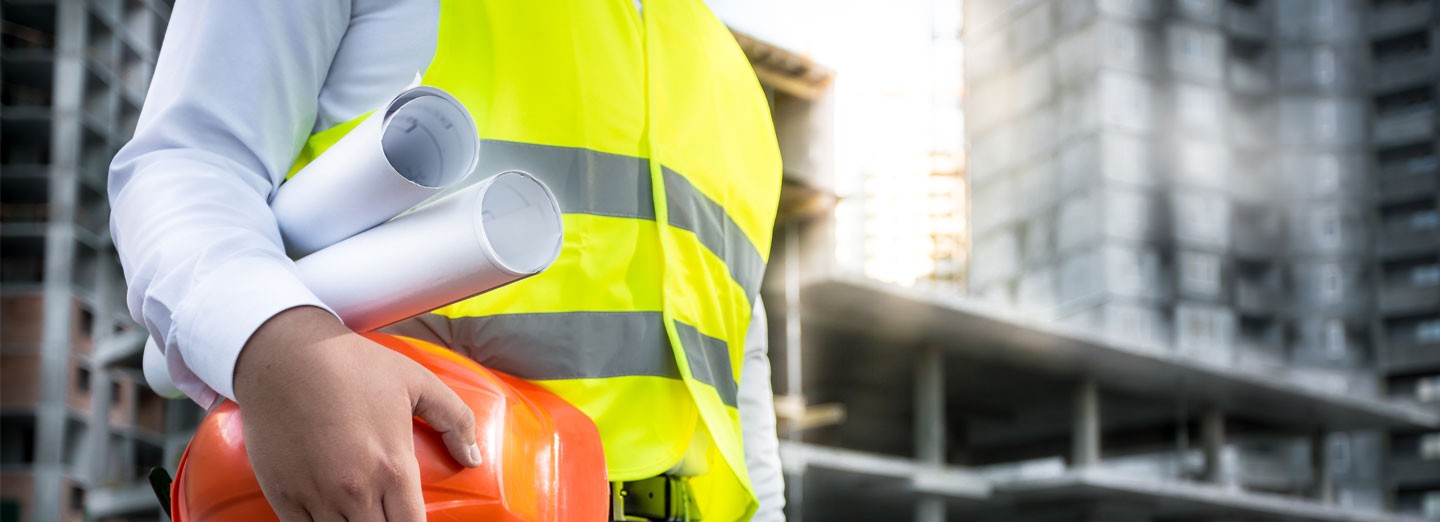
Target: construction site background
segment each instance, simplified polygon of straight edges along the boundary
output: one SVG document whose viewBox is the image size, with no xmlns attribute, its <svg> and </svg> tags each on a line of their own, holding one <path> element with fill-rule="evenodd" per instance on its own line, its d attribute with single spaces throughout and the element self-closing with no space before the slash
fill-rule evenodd
<svg viewBox="0 0 1440 522">
<path fill-rule="evenodd" d="M 762 296 L 769 312 L 771 354 L 790 520 L 1213 522 L 1440 520 L 1440 36 L 1440 2 L 1433 0 L 924 0 L 906 2 L 725 0 L 709 3 L 737 36 L 771 102 L 785 167 L 780 213 Z M 130 320 L 108 224 L 105 182 L 109 160 L 136 124 L 171 7 L 167 0 L 0 0 L 4 42 L 0 54 L 0 520 L 163 520 L 145 476 L 151 466 L 173 467 L 203 412 L 190 401 L 167 401 L 147 391 L 139 365 L 145 332 Z"/>
</svg>

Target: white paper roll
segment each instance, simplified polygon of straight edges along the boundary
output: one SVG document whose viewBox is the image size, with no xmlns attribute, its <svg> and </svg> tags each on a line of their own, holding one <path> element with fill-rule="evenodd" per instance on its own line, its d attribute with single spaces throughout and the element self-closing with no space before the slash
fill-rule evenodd
<svg viewBox="0 0 1440 522">
<path fill-rule="evenodd" d="M 562 228 L 561 213 L 555 197 L 543 183 L 525 172 L 509 171 L 445 197 L 384 224 L 330 246 L 296 262 L 303 282 L 353 330 L 364 333 L 536 274 L 549 266 L 560 253 Z"/>
<path fill-rule="evenodd" d="M 475 125 L 464 105 L 443 90 L 424 86 L 407 89 L 356 127 L 281 186 L 271 204 L 289 255 L 300 258 L 386 221 L 465 178 L 478 162 L 480 145 Z"/>
</svg>

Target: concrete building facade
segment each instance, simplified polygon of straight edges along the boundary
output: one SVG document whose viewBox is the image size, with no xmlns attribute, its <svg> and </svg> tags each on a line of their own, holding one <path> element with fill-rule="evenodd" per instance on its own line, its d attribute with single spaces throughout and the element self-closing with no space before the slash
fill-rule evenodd
<svg viewBox="0 0 1440 522">
<path fill-rule="evenodd" d="M 175 463 L 184 443 L 184 426 L 193 425 L 201 411 L 189 402 L 167 402 L 146 389 L 138 366 L 145 333 L 131 322 L 124 304 L 123 278 L 109 237 L 106 186 L 109 161 L 134 130 L 169 12 L 169 2 L 147 0 L 61 1 L 5 1 L 0 7 L 3 22 L 1 138 L 0 161 L 0 265 L 4 265 L 0 282 L 0 432 L 0 518 L 7 520 L 155 520 L 162 514 L 145 477 L 151 467 Z"/>
<path fill-rule="evenodd" d="M 764 290 L 791 520 L 1137 521 L 1415 520 L 1440 516 L 1440 247 L 1436 115 L 1440 10 L 1433 0 L 966 0 L 966 168 L 940 168 L 925 214 L 948 224 L 957 221 L 943 202 L 970 192 L 969 234 L 938 227 L 936 246 L 974 239 L 969 257 L 936 248 L 939 261 L 968 259 L 969 266 L 937 262 L 918 291 L 851 277 L 836 268 L 832 70 L 766 42 L 736 34 L 769 96 L 785 163 L 784 193 Z M 141 332 L 129 323 L 105 222 L 104 167 L 135 124 L 168 9 L 163 1 L 4 0 L 3 93 L 0 328 L 0 520 L 148 520 L 160 517 L 142 474 L 153 464 L 172 468 L 200 412 L 186 401 L 164 403 L 144 389 L 138 369 Z M 977 300 L 955 295 L 963 270 Z"/>
<path fill-rule="evenodd" d="M 1004 1 L 968 0 L 967 5 L 967 129 L 974 215 L 971 287 L 978 298 L 1023 317 L 1094 332 L 1129 349 L 1202 362 L 1220 371 L 1271 373 L 1303 388 L 1378 398 L 1438 403 L 1415 392 L 1434 388 L 1434 340 L 1427 329 L 1436 312 L 1436 158 L 1435 3 L 1430 1 L 1288 0 L 1184 0 Z M 1389 434 L 1373 425 L 1305 435 L 1268 430 L 1236 439 L 1227 449 L 1235 459 L 1222 482 L 1257 491 L 1293 491 L 1343 506 L 1440 517 L 1434 490 L 1440 461 L 1420 456 L 1435 427 L 1409 426 Z"/>
<path fill-rule="evenodd" d="M 1375 319 L 1373 340 L 1378 350 L 1377 360 L 1391 396 L 1440 405 L 1440 216 L 1440 131 L 1440 107 L 1440 3 L 1433 1 L 1376 1 L 1368 9 L 1364 35 L 1369 67 L 1365 84 L 1370 112 L 1370 140 L 1367 160 L 1373 192 L 1371 220 L 1374 224 Z M 1409 429 L 1390 432 L 1386 485 L 1397 509 L 1428 514 L 1432 518 L 1440 518 L 1440 431 Z"/>
</svg>

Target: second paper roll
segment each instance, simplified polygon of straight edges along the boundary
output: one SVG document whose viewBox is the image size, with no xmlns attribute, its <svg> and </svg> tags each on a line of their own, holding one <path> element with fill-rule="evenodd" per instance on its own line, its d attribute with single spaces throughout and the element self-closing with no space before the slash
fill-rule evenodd
<svg viewBox="0 0 1440 522">
<path fill-rule="evenodd" d="M 545 269 L 560 254 L 562 229 L 561 216 L 556 198 L 542 182 L 523 172 L 508 171 L 457 192 L 379 226 L 328 247 L 296 262 L 303 282 L 353 330 L 361 332 L 373 330 L 535 274 Z"/>
</svg>

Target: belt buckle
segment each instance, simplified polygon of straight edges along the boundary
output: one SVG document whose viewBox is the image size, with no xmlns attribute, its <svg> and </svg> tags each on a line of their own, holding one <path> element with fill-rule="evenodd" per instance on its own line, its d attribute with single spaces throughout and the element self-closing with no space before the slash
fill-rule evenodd
<svg viewBox="0 0 1440 522">
<path fill-rule="evenodd" d="M 688 522 L 701 522 L 700 513 L 688 481 L 683 478 L 669 475 L 661 475 L 651 478 L 627 482 L 611 482 L 611 518 L 615 521 Z"/>
</svg>

